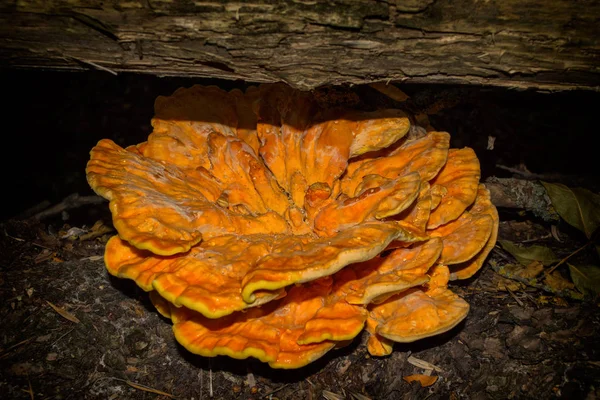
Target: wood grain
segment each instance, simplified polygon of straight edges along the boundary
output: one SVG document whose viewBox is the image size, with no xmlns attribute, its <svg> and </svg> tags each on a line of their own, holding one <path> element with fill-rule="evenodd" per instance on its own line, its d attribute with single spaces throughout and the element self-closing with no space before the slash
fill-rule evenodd
<svg viewBox="0 0 600 400">
<path fill-rule="evenodd" d="M 369 0 L 293 1 L 184 1 L 150 0 L 106 1 L 94 0 L 0 1 L 0 63 L 1 67 L 79 70 L 98 68 L 116 73 L 128 71 L 159 75 L 240 79 L 252 82 L 284 81 L 298 88 L 309 89 L 326 84 L 350 83 L 357 84 L 381 81 L 448 83 L 504 86 L 522 89 L 555 90 L 575 89 L 598 90 L 600 83 L 600 0 L 517 0 L 489 1 L 467 0 L 379 1 Z"/>
</svg>

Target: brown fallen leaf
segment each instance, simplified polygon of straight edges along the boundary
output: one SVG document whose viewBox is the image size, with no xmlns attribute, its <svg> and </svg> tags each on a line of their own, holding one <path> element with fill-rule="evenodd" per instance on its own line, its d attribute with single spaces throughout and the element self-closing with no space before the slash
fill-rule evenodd
<svg viewBox="0 0 600 400">
<path fill-rule="evenodd" d="M 536 277 L 544 270 L 544 266 L 538 261 L 532 261 L 529 265 L 525 266 L 514 264 L 508 264 L 504 266 L 504 268 L 507 274 L 506 277 L 511 278 L 519 278 L 528 280 Z"/>
<path fill-rule="evenodd" d="M 554 271 L 553 273 L 545 277 L 545 284 L 552 289 L 557 292 L 567 289 L 574 289 L 575 285 L 571 282 L 564 278 L 558 271 Z"/>
<path fill-rule="evenodd" d="M 499 275 L 498 276 L 498 277 L 496 289 L 500 291 L 517 291 L 521 290 L 525 288 L 525 285 L 520 282 L 505 278 Z"/>
<path fill-rule="evenodd" d="M 542 182 L 552 202 L 552 204 L 558 213 L 565 221 L 585 234 L 587 238 L 591 238 L 593 234 L 600 226 L 600 195 L 583 188 L 570 188 L 561 184 L 554 184 L 546 182 Z"/>
<path fill-rule="evenodd" d="M 407 362 L 419 368 L 421 368 L 427 370 L 434 370 L 438 372 L 443 372 L 443 370 L 438 366 L 421 359 L 417 358 L 413 356 L 409 356 L 407 360 Z"/>
<path fill-rule="evenodd" d="M 34 260 L 34 263 L 37 264 L 44 262 L 48 260 L 56 255 L 56 253 L 48 249 L 45 249 L 37 255 Z"/>
<path fill-rule="evenodd" d="M 322 396 L 327 400 L 344 400 L 344 397 L 336 393 L 325 390 L 322 392 Z"/>
<path fill-rule="evenodd" d="M 504 240 L 500 240 L 499 243 L 503 249 L 512 255 L 520 263 L 525 266 L 528 266 L 531 262 L 536 261 L 546 266 L 558 261 L 559 260 L 550 248 L 543 246 L 536 245 L 530 246 L 520 246 L 510 241 Z"/>
<path fill-rule="evenodd" d="M 88 233 L 83 234 L 79 236 L 79 240 L 82 241 L 91 240 L 102 236 L 107 233 L 113 232 L 115 230 L 111 227 L 106 225 L 99 219 L 92 227 Z"/>
<path fill-rule="evenodd" d="M 415 375 L 411 375 L 403 377 L 404 380 L 409 383 L 416 381 L 419 382 L 422 387 L 427 387 L 432 385 L 437 381 L 438 377 L 439 376 L 431 376 L 419 374 L 413 374 Z"/>
<path fill-rule="evenodd" d="M 48 301 L 46 301 L 54 310 L 55 311 L 64 318 L 72 322 L 76 323 L 80 323 L 80 321 L 77 317 L 63 309 L 59 307 Z"/>
<path fill-rule="evenodd" d="M 577 266 L 570 264 L 568 264 L 571 277 L 574 284 L 580 292 L 594 296 L 600 295 L 600 267 L 595 266 L 581 265 Z"/>
</svg>

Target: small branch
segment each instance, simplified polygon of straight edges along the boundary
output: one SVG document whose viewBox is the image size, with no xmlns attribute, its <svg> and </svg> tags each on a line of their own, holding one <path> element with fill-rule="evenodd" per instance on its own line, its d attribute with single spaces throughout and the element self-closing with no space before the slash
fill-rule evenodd
<svg viewBox="0 0 600 400">
<path fill-rule="evenodd" d="M 517 303 L 519 306 L 523 307 L 524 305 L 522 301 L 518 298 L 512 290 L 507 287 L 506 288 L 509 293 Z"/>
<path fill-rule="evenodd" d="M 540 237 L 529 239 L 520 241 L 518 242 L 522 244 L 525 243 L 529 243 L 543 240 L 548 239 L 553 237 L 553 235 L 552 234 L 548 234 Z"/>
<path fill-rule="evenodd" d="M 491 198 L 493 204 L 499 207 L 523 209 L 531 212 L 538 217 L 546 221 L 551 222 L 558 221 L 559 217 L 551 203 L 550 199 L 544 187 L 539 182 L 513 178 L 502 178 L 490 177 L 485 182 L 486 187 L 490 190 Z"/>
<path fill-rule="evenodd" d="M 590 241 L 573 252 L 561 260 L 555 265 L 544 273 L 545 277 L 549 275 L 561 265 L 565 263 L 568 259 L 580 252 L 594 242 Z"/>
<path fill-rule="evenodd" d="M 77 208 L 85 205 L 96 204 L 101 204 L 106 200 L 99 196 L 81 196 L 77 193 L 73 193 L 65 198 L 59 203 L 43 211 L 39 212 L 32 217 L 34 219 L 41 220 L 61 213 L 66 210 L 71 209 Z"/>
<path fill-rule="evenodd" d="M 35 339 L 35 337 L 31 337 L 29 338 L 24 340 L 13 345 L 6 349 L 0 350 L 0 359 L 5 357 L 9 352 L 21 346 L 30 342 Z"/>
<path fill-rule="evenodd" d="M 509 166 L 500 165 L 496 165 L 496 167 L 521 176 L 527 179 L 543 179 L 545 178 L 541 175 L 534 173 L 531 172 L 524 167 L 520 168 L 508 167 Z"/>
<path fill-rule="evenodd" d="M 111 69 L 98 64 L 94 62 L 75 57 L 71 56 L 68 56 L 72 59 L 83 64 L 85 64 L 93 67 L 99 70 L 101 70 L 117 76 L 118 74 L 117 72 Z"/>
<path fill-rule="evenodd" d="M 275 393 L 282 390 L 287 387 L 291 385 L 288 383 L 289 384 L 285 384 L 263 395 L 262 397 L 265 398 L 269 397 Z"/>
</svg>

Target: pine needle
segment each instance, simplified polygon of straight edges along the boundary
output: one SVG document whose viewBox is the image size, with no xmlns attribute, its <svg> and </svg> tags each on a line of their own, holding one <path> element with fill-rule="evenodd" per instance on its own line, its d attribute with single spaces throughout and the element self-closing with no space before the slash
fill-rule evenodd
<svg viewBox="0 0 600 400">
<path fill-rule="evenodd" d="M 139 390 L 165 396 L 171 398 L 175 398 L 174 396 L 168 393 L 140 384 L 131 381 L 125 380 L 124 382 L 131 386 L 132 387 Z"/>
</svg>

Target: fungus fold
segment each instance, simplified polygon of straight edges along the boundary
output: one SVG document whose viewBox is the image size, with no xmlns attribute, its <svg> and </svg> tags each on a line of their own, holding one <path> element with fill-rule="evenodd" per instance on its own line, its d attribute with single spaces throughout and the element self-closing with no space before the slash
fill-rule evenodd
<svg viewBox="0 0 600 400">
<path fill-rule="evenodd" d="M 159 313 L 172 320 L 175 337 L 189 351 L 204 356 L 254 357 L 276 368 L 300 368 L 350 341 L 364 329 L 369 333 L 368 350 L 373 355 L 390 354 L 393 342 L 408 342 L 445 332 L 460 323 L 468 313 L 469 304 L 448 289 L 448 280 L 469 278 L 478 271 L 496 242 L 498 215 L 486 188 L 479 183 L 480 167 L 473 149 L 449 149 L 449 133 L 432 131 L 419 138 L 408 137 L 410 122 L 404 111 L 388 109 L 367 111 L 322 106 L 311 93 L 298 91 L 282 84 L 267 84 L 229 92 L 213 87 L 196 86 L 156 99 L 153 131 L 146 142 L 125 148 L 103 139 L 93 148 L 86 170 L 88 182 L 95 192 L 108 200 L 117 234 L 106 244 L 105 263 L 110 275 L 133 280 L 149 294 Z"/>
</svg>

